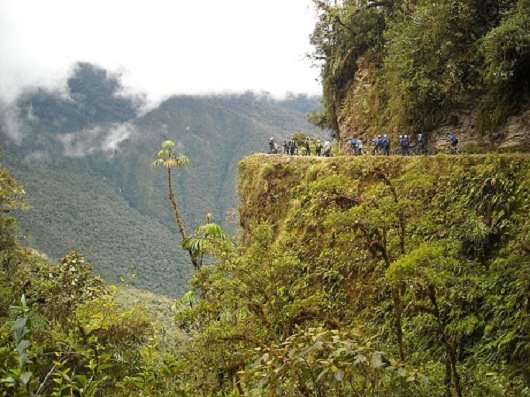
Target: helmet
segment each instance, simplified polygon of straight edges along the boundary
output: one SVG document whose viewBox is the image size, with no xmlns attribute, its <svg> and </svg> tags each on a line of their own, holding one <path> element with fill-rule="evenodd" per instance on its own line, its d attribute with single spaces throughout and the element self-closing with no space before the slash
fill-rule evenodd
<svg viewBox="0 0 530 397">
<path fill-rule="evenodd" d="M 384 137 L 387 138 L 388 137 L 387 134 L 384 134 Z"/>
<path fill-rule="evenodd" d="M 271 136 L 270 141 L 273 141 L 275 139 L 272 137 Z"/>
</svg>

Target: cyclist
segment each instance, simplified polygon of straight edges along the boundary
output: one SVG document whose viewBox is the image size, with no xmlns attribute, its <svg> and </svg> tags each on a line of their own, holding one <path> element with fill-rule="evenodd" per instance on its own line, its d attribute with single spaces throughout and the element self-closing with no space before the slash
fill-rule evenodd
<svg viewBox="0 0 530 397">
<path fill-rule="evenodd" d="M 357 148 L 357 139 L 354 138 L 350 136 L 347 143 L 348 147 L 348 149 L 347 149 L 350 154 L 355 155 Z"/>
<path fill-rule="evenodd" d="M 409 142 L 408 135 L 400 135 L 399 143 L 401 156 L 402 155 L 408 155 L 409 153 Z"/>
<path fill-rule="evenodd" d="M 269 154 L 277 154 L 278 152 L 278 148 L 275 141 L 273 137 L 271 137 L 269 141 Z"/>
<path fill-rule="evenodd" d="M 321 156 L 322 154 L 322 143 L 321 139 L 317 139 L 316 146 L 316 154 L 317 156 Z"/>
<path fill-rule="evenodd" d="M 427 153 L 426 146 L 426 141 L 425 137 L 422 133 L 418 133 L 420 134 L 417 134 L 417 141 L 418 153 L 421 154 L 425 154 Z"/>
<path fill-rule="evenodd" d="M 372 154 L 376 154 L 374 155 L 380 154 L 382 147 L 382 139 L 381 135 L 377 135 L 372 141 Z"/>
<path fill-rule="evenodd" d="M 310 156 L 311 152 L 310 147 L 310 143 L 309 138 L 306 138 L 303 145 L 305 148 L 305 155 Z"/>
<path fill-rule="evenodd" d="M 285 139 L 283 142 L 283 153 L 285 154 L 289 154 L 289 145 L 287 141 Z"/>
<path fill-rule="evenodd" d="M 292 139 L 290 141 L 290 155 L 296 155 L 298 151 L 298 146 L 296 140 Z"/>
<path fill-rule="evenodd" d="M 454 133 L 454 131 L 450 133 L 448 137 L 448 140 L 451 146 L 451 152 L 452 154 L 456 154 L 457 152 L 457 148 L 459 141 L 455 131 Z"/>
<path fill-rule="evenodd" d="M 359 138 L 356 139 L 356 144 L 355 155 L 361 155 L 365 154 L 363 146 L 363 143 L 361 139 Z"/>
<path fill-rule="evenodd" d="M 324 142 L 323 149 L 323 153 L 325 157 L 331 157 L 331 153 L 332 147 L 331 143 L 327 140 Z"/>
<path fill-rule="evenodd" d="M 384 134 L 384 135 L 381 140 L 381 144 L 382 150 L 384 155 L 389 156 L 390 154 L 390 140 L 387 134 Z"/>
</svg>

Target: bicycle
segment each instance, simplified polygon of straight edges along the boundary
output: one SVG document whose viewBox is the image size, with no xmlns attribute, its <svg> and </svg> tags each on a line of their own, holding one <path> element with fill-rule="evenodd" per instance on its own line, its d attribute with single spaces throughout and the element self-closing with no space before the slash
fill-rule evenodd
<svg viewBox="0 0 530 397">
<path fill-rule="evenodd" d="M 269 148 L 268 154 L 277 154 L 279 153 L 279 149 L 275 147 L 276 148 Z"/>
<path fill-rule="evenodd" d="M 463 150 L 458 146 L 455 146 L 451 145 L 447 150 L 449 150 L 446 152 L 450 155 L 459 155 L 463 154 Z"/>
</svg>

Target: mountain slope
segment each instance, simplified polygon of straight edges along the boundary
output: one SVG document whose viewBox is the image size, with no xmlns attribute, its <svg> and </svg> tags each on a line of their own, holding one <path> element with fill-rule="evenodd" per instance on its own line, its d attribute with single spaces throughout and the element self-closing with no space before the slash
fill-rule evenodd
<svg viewBox="0 0 530 397">
<path fill-rule="evenodd" d="M 29 244 L 43 250 L 53 258 L 63 257 L 68 250 L 75 249 L 83 253 L 94 266 L 94 271 L 108 280 L 118 282 L 121 278 L 130 279 L 131 285 L 137 285 L 150 290 L 174 295 L 183 290 L 184 282 L 190 275 L 190 270 L 179 249 L 173 232 L 157 220 L 141 214 L 127 203 L 104 178 L 90 175 L 81 175 L 75 172 L 24 167 L 17 167 L 16 177 L 23 181 L 32 209 L 22 213 L 17 216 Z M 138 273 L 136 278 L 131 278 L 134 272 Z"/>
<path fill-rule="evenodd" d="M 175 172 L 175 189 L 188 231 L 203 223 L 206 212 L 213 212 L 214 220 L 233 232 L 236 226 L 225 221 L 226 216 L 236 204 L 236 163 L 246 154 L 267 150 L 269 136 L 285 139 L 298 129 L 317 134 L 306 122 L 306 113 L 319 105 L 318 99 L 291 95 L 282 101 L 251 93 L 221 96 L 173 96 L 145 114 L 140 114 L 141 96 L 124 97 L 119 76 L 89 64 L 79 64 L 68 81 L 67 92 L 55 92 L 38 89 L 24 94 L 14 106 L 1 108 L 4 117 L 1 130 L 5 161 L 21 184 L 25 186 L 33 203 L 33 209 L 19 216 L 19 223 L 33 245 L 54 258 L 62 256 L 71 248 L 77 248 L 90 259 L 96 270 L 111 282 L 115 282 L 134 265 L 139 273 L 133 285 L 172 296 L 183 291 L 191 269 L 185 252 L 177 248 L 180 240 L 167 198 L 165 173 L 161 170 L 151 170 L 150 165 L 163 140 L 171 139 L 177 142 L 179 150 L 191 159 L 191 164 Z"/>
</svg>

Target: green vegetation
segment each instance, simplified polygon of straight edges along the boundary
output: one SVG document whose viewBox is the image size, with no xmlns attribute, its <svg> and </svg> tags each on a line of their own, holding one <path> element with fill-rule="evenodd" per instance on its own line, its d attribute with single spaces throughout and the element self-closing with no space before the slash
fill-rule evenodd
<svg viewBox="0 0 530 397">
<path fill-rule="evenodd" d="M 144 114 L 138 114 L 142 98 L 122 96 L 119 76 L 89 64 L 79 64 L 68 81 L 69 100 L 62 94 L 42 89 L 30 92 L 21 97 L 12 112 L 18 119 L 18 140 L 3 139 L 7 124 L 0 126 L 5 161 L 13 174 L 28 191 L 31 208 L 28 212 L 17 214 L 19 225 L 29 244 L 56 261 L 74 248 L 86 254 L 96 273 L 102 275 L 107 282 L 117 283 L 136 269 L 137 277 L 130 282 L 137 287 L 175 297 L 184 292 L 192 270 L 187 252 L 179 244 L 179 232 L 166 191 L 167 177 L 163 172 L 154 172 L 149 167 L 161 142 L 169 139 L 175 142 L 175 149 L 193 160 L 184 168 L 173 169 L 175 195 L 179 198 L 179 208 L 190 232 L 202 224 L 208 212 L 212 220 L 230 232 L 234 232 L 237 219 L 226 219 L 237 205 L 236 182 L 237 162 L 246 155 L 258 151 L 266 151 L 268 138 L 286 139 L 295 130 L 315 133 L 306 121 L 306 112 L 320 104 L 318 98 L 290 94 L 285 100 L 276 100 L 269 96 L 250 93 L 221 96 L 174 96 Z"/>
<path fill-rule="evenodd" d="M 91 274 L 91 265 L 74 250 L 54 265 L 34 251 L 20 246 L 15 236 L 15 223 L 12 212 L 23 207 L 23 192 L 4 167 L 0 165 L 0 396 L 91 396 L 168 395 L 165 390 L 172 390 L 176 382 L 173 376 L 176 363 L 172 349 L 177 340 L 173 331 L 173 342 L 167 341 L 167 334 L 154 326 L 143 307 L 138 304 L 123 310 L 117 303 L 117 290 L 104 284 L 102 279 Z M 147 298 L 148 294 L 135 292 L 136 296 Z M 151 298 L 151 304 L 162 301 Z M 126 300 L 131 301 L 130 288 Z"/>
<path fill-rule="evenodd" d="M 271 132 L 264 111 L 276 110 L 274 117 L 299 109 L 299 100 L 288 99 L 284 108 L 271 99 L 248 95 L 221 98 L 173 97 L 143 117 L 130 116 L 123 108 L 135 109 L 135 102 L 119 101 L 116 115 L 98 114 L 106 110 L 87 98 L 73 99 L 89 107 L 106 123 L 129 121 L 130 133 L 121 146 L 91 146 L 116 126 L 109 123 L 95 127 L 86 120 L 61 121 L 59 130 L 39 128 L 34 109 L 20 147 L 10 143 L 8 159 L 23 179 L 36 212 L 24 214 L 24 191 L 0 165 L 0 396 L 299 396 L 530 397 L 530 274 L 530 162 L 527 155 L 331 158 L 253 155 L 239 163 L 240 234 L 234 243 L 208 211 L 226 209 L 220 199 L 228 189 L 235 160 L 257 141 L 264 151 Z M 525 87 L 527 71 L 517 62 L 526 52 L 527 1 L 497 2 L 345 2 L 333 7 L 319 1 L 324 16 L 315 33 L 324 55 L 334 62 L 326 88 L 329 115 L 362 97 L 384 107 L 362 121 L 399 128 L 425 128 L 442 116 L 431 109 L 459 100 L 462 71 L 475 91 L 505 93 L 516 83 Z M 179 263 L 178 241 L 195 266 L 189 289 L 171 308 L 167 300 L 127 286 L 121 292 L 92 274 L 91 259 L 107 279 L 129 278 L 136 260 L 138 275 L 127 283 L 176 294 L 192 269 Z M 422 61 L 410 77 L 402 64 L 415 64 L 413 46 L 396 45 L 418 38 L 418 52 L 435 42 L 439 57 L 448 51 L 445 66 Z M 363 87 L 367 92 L 350 91 L 349 77 L 365 61 L 371 74 L 385 77 Z M 15 213 L 30 244 L 51 246 L 57 263 L 18 242 Z M 114 78 L 92 70 L 88 76 L 105 80 L 104 98 L 110 101 L 117 88 Z M 72 146 L 76 155 L 66 153 L 64 132 L 74 132 L 86 140 Z M 65 246 L 77 248 L 80 241 L 89 246 L 88 260 L 76 251 L 60 254 Z M 476 61 L 489 67 L 488 78 L 467 64 Z M 72 82 L 71 94 L 96 93 Z M 449 38 L 441 14 L 457 27 Z M 150 162 L 167 170 L 163 176 L 148 169 Z M 31 142 L 36 136 L 42 156 L 35 156 Z M 154 159 L 149 156 L 162 141 L 162 147 Z M 480 38 L 480 51 L 469 52 Z M 509 52 L 498 53 L 500 42 Z M 147 311 L 157 311 L 153 321 Z"/>
<path fill-rule="evenodd" d="M 197 396 L 236 389 L 244 395 L 367 396 L 524 396 L 529 394 L 530 323 L 528 262 L 529 257 L 530 163 L 525 155 L 416 158 L 368 159 L 349 158 L 321 159 L 314 158 L 274 159 L 254 155 L 240 164 L 241 219 L 244 230 L 242 247 L 224 250 L 217 265 L 200 268 L 191 285 L 200 291 L 200 299 L 184 298 L 176 317 L 191 338 L 183 350 L 193 370 L 185 377 Z"/>
<path fill-rule="evenodd" d="M 217 224 L 209 223 L 196 229 L 183 243 L 202 260 L 190 284 L 191 290 L 176 301 L 176 326 L 167 324 L 168 302 L 128 287 L 121 294 L 91 274 L 91 267 L 79 253 L 71 252 L 55 265 L 16 241 L 12 212 L 23 205 L 23 191 L 4 169 L 0 167 L 0 325 L 0 393 L 4 396 L 131 396 L 213 396 L 220 395 L 345 396 L 529 396 L 530 320 L 528 262 L 530 258 L 530 163 L 525 155 L 358 158 L 274 157 L 255 154 L 240 163 L 241 224 L 243 229 L 239 243 L 234 245 Z M 137 298 L 161 313 L 152 322 L 143 306 L 130 306 Z"/>
<path fill-rule="evenodd" d="M 31 207 L 26 211 L 16 213 L 21 234 L 25 236 L 25 243 L 40 250 L 44 248 L 47 255 L 51 258 L 60 258 L 73 248 L 86 254 L 87 260 L 93 264 L 94 271 L 109 282 L 119 283 L 121 278 L 129 279 L 132 274 L 136 274 L 135 278 L 130 281 L 131 285 L 172 296 L 185 292 L 186 282 L 192 274 L 189 263 L 182 255 L 175 232 L 159 219 L 144 215 L 130 205 L 108 181 L 101 177 L 63 170 L 54 170 L 21 164 L 17 169 L 17 178 L 24 181 L 24 186 L 29 196 L 27 200 Z M 146 164 L 147 171 L 151 172 Z"/>
<path fill-rule="evenodd" d="M 511 115 L 528 108 L 530 88 L 530 2 L 526 0 L 499 0 L 495 1 L 457 0 L 341 1 L 313 0 L 319 11 L 319 20 L 311 37 L 315 48 L 313 59 L 322 65 L 325 111 L 320 120 L 315 113 L 313 122 L 330 126 L 337 132 L 341 130 L 344 135 L 361 132 L 394 132 L 415 133 L 429 131 L 442 124 L 454 125 L 464 113 L 473 114 L 476 129 L 484 133 L 493 132 Z"/>
<path fill-rule="evenodd" d="M 169 345 L 174 344 L 178 341 L 180 337 L 179 332 L 174 323 L 175 309 L 175 300 L 169 297 L 153 293 L 149 291 L 138 289 L 126 284 L 122 284 L 117 289 L 115 299 L 117 304 L 121 307 L 130 310 L 140 305 L 148 313 L 151 318 L 153 323 L 153 327 L 164 336 L 164 343 Z M 171 336 L 172 340 L 168 340 Z"/>
</svg>

